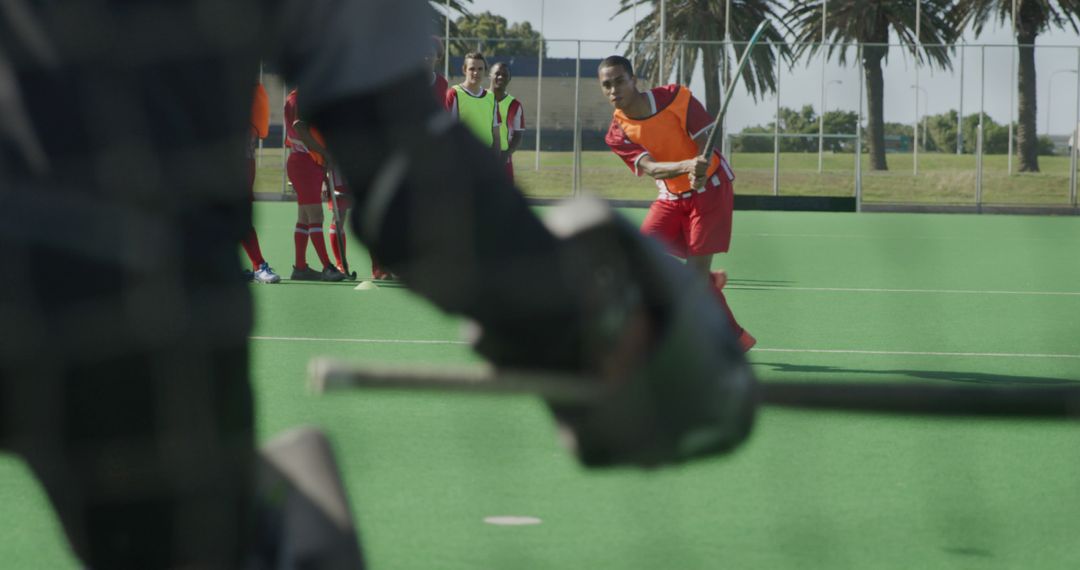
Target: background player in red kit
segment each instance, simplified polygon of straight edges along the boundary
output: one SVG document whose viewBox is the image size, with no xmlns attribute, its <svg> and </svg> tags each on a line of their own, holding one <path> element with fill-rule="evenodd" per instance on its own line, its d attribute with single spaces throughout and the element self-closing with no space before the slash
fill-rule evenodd
<svg viewBox="0 0 1080 570">
<path fill-rule="evenodd" d="M 256 83 L 251 112 L 251 118 L 249 134 L 249 144 L 247 148 L 248 174 L 248 185 L 253 201 L 256 170 L 256 160 L 255 156 L 258 146 L 258 140 L 268 137 L 270 113 L 269 99 L 264 87 L 261 83 Z M 248 278 L 260 283 L 280 283 L 280 276 L 276 274 L 263 257 L 255 227 L 251 226 L 241 243 L 252 264 L 252 272 Z"/>
<path fill-rule="evenodd" d="M 297 224 L 294 232 L 295 262 L 291 276 L 292 280 L 341 281 L 346 276 L 332 264 L 329 258 L 322 229 L 324 218 L 321 207 L 322 191 L 326 174 L 326 150 L 315 138 L 313 134 L 299 118 L 297 112 L 297 90 L 293 89 L 286 98 L 284 110 L 284 121 L 287 132 L 286 143 L 290 150 L 287 166 L 287 174 L 297 194 L 298 210 Z M 311 269 L 306 263 L 306 249 L 309 241 L 316 251 L 323 268 L 321 272 Z"/>
<path fill-rule="evenodd" d="M 505 165 L 506 172 L 512 181 L 514 177 L 512 155 L 520 145 L 524 135 L 524 110 L 519 100 L 508 93 L 507 89 L 512 79 L 510 67 L 507 63 L 501 62 L 492 65 L 490 79 L 490 90 L 494 95 L 500 118 L 499 130 L 501 150 L 500 159 Z"/>
<path fill-rule="evenodd" d="M 431 83 L 433 94 L 440 105 L 445 106 L 446 93 L 449 88 L 448 81 L 445 76 L 438 72 L 437 66 L 444 56 L 444 52 L 442 40 L 436 36 L 432 36 L 431 41 L 431 46 L 432 50 L 429 56 L 425 58 L 425 62 L 431 66 L 432 74 Z"/>
<path fill-rule="evenodd" d="M 686 259 L 688 264 L 709 278 L 716 294 L 727 314 L 734 332 L 744 350 L 748 350 L 757 342 L 736 320 L 727 303 L 722 291 L 727 278 L 724 272 L 711 273 L 712 255 L 728 251 L 731 239 L 734 174 L 724 157 L 717 150 L 708 158 L 700 156 L 714 120 L 687 87 L 674 84 L 654 88 L 644 92 L 638 90 L 631 62 L 621 56 L 610 56 L 600 63 L 598 74 L 603 92 L 615 109 L 605 142 L 639 176 L 643 174 L 655 178 L 659 193 L 641 226 L 641 232 L 661 241 L 673 255 Z"/>
</svg>

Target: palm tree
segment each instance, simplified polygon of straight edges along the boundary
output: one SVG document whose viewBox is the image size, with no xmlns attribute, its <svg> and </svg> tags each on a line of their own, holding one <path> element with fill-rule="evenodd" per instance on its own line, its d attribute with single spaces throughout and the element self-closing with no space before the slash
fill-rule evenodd
<svg viewBox="0 0 1080 570">
<path fill-rule="evenodd" d="M 429 0 L 430 17 L 435 29 L 441 38 L 445 28 L 448 3 L 450 12 L 467 17 L 471 15 L 464 3 L 470 3 L 474 0 Z M 452 47 L 457 52 L 464 53 L 472 50 L 473 46 L 463 41 L 459 40 L 454 42 L 452 46 L 445 46 L 445 53 L 448 58 Z M 451 14 L 449 25 L 449 36 L 454 37 L 462 37 L 461 31 Z"/>
<path fill-rule="evenodd" d="M 848 50 L 854 43 L 862 46 L 862 65 L 867 87 L 868 124 L 867 128 L 871 165 L 874 170 L 887 170 L 884 141 L 884 83 L 882 62 L 887 59 L 890 30 L 896 35 L 907 51 L 922 64 L 928 63 L 944 69 L 951 69 L 950 49 L 937 44 L 951 43 L 958 34 L 948 18 L 950 0 L 830 0 L 827 5 L 826 24 L 827 58 L 836 57 L 840 65 L 846 65 Z M 796 56 L 814 56 L 821 48 L 823 4 L 820 0 L 796 0 L 787 15 L 789 24 L 796 32 Z M 916 3 L 920 1 L 921 7 L 920 39 L 915 37 L 916 21 Z"/>
<path fill-rule="evenodd" d="M 1039 172 L 1038 157 L 1038 144 L 1036 128 L 1036 69 L 1034 55 L 1034 43 L 1039 34 L 1053 27 L 1063 29 L 1067 25 L 1079 34 L 1080 0 L 1016 0 L 1017 12 L 1015 26 L 1019 58 L 1017 82 L 1018 96 L 1018 121 L 1016 133 L 1021 172 Z M 957 0 L 953 13 L 953 17 L 961 30 L 971 25 L 976 36 L 980 35 L 988 21 L 995 17 L 999 24 L 1012 21 L 1013 0 Z"/>
<path fill-rule="evenodd" d="M 731 55 L 723 47 L 722 43 L 725 39 L 725 11 L 728 3 L 724 0 L 668 0 L 666 7 L 664 49 L 664 70 L 659 69 L 660 51 L 660 0 L 620 0 L 620 7 L 615 16 L 630 11 L 636 5 L 649 5 L 651 11 L 623 36 L 623 41 L 635 40 L 640 43 L 638 47 L 635 74 L 656 83 L 669 76 L 675 65 L 680 47 L 676 42 L 712 42 L 712 43 L 683 43 L 685 51 L 684 67 L 692 70 L 701 56 L 705 86 L 705 106 L 713 115 L 719 111 L 721 90 L 720 71 L 722 63 L 730 71 L 746 46 L 734 42 L 747 40 L 761 21 L 768 20 L 775 24 L 764 33 L 762 39 L 781 45 L 780 55 L 790 59 L 790 53 L 784 41 L 781 0 L 731 0 L 731 20 L 730 25 L 735 54 Z M 767 92 L 775 91 L 776 53 L 759 45 L 753 52 L 742 77 L 744 85 L 754 98 Z M 631 55 L 629 46 L 626 55 Z"/>
</svg>

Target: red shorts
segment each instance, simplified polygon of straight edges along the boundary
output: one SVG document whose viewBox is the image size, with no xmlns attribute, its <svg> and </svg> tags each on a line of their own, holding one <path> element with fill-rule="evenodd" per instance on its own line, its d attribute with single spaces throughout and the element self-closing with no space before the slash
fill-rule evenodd
<svg viewBox="0 0 1080 570">
<path fill-rule="evenodd" d="M 512 160 L 512 155 L 507 155 L 505 162 L 505 170 L 511 182 L 514 180 L 514 170 Z"/>
<path fill-rule="evenodd" d="M 702 192 L 684 193 L 680 199 L 671 200 L 659 199 L 653 202 L 641 226 L 641 232 L 662 242 L 671 254 L 681 258 L 725 252 L 729 249 L 732 229 L 733 199 L 733 190 L 731 182 L 721 176 L 712 176 Z"/>
<path fill-rule="evenodd" d="M 287 163 L 287 174 L 297 195 L 297 201 L 299 205 L 321 204 L 322 194 L 325 172 L 324 168 L 316 163 L 308 153 L 290 153 Z"/>
</svg>

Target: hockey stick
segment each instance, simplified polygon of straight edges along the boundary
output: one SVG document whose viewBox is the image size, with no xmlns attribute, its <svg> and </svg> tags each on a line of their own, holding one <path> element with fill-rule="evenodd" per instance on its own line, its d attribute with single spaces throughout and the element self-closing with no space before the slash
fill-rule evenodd
<svg viewBox="0 0 1080 570">
<path fill-rule="evenodd" d="M 1080 419 L 1080 386 L 1029 386 L 963 387 L 934 384 L 763 382 L 760 402 L 763 406 L 926 416 L 1035 417 L 1049 419 Z M 497 394 L 533 394 L 551 402 L 587 406 L 598 402 L 608 394 L 597 382 L 580 376 L 540 371 L 518 370 L 501 370 L 480 366 L 453 368 L 382 367 L 352 364 L 325 358 L 315 358 L 309 364 L 309 389 L 320 394 L 330 390 L 361 389 L 436 390 L 442 391 Z"/>
<path fill-rule="evenodd" d="M 341 255 L 342 271 L 349 278 L 355 280 L 357 276 L 355 272 L 350 273 L 346 254 L 345 243 L 345 230 L 336 194 L 333 178 L 330 173 L 330 168 L 326 168 L 324 172 L 324 178 L 331 200 L 332 210 L 336 231 L 334 232 L 339 251 Z"/>
<path fill-rule="evenodd" d="M 768 25 L 767 21 L 762 21 L 755 30 L 750 39 L 738 63 L 736 71 L 731 83 L 726 90 L 724 99 L 720 111 L 715 118 L 714 123 L 701 156 L 709 157 L 714 149 L 717 134 L 720 129 L 736 85 L 749 59 L 750 54 Z"/>
</svg>

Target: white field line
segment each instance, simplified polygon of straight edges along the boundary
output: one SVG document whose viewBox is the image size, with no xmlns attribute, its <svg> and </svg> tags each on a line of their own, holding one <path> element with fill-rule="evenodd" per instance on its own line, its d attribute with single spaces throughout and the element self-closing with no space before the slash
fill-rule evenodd
<svg viewBox="0 0 1080 570">
<path fill-rule="evenodd" d="M 986 237 L 970 236 L 938 236 L 894 234 L 890 235 L 848 234 L 783 233 L 756 232 L 750 233 L 733 232 L 733 238 L 742 236 L 751 237 L 786 238 L 807 238 L 840 239 L 857 241 L 864 240 L 888 240 L 892 239 L 942 241 L 959 241 L 972 240 L 985 241 Z M 1069 235 L 1061 236 L 1038 237 L 1013 235 L 995 236 L 1010 241 L 1050 241 L 1055 242 L 1062 241 L 1069 242 L 1078 241 L 1078 237 Z"/>
<path fill-rule="evenodd" d="M 1080 292 L 1058 291 L 1014 291 L 992 290 L 962 290 L 940 289 L 911 289 L 889 288 L 854 288 L 832 287 L 793 287 L 773 285 L 729 284 L 725 289 L 742 289 L 747 290 L 762 289 L 784 291 L 830 292 L 881 293 L 909 293 L 942 294 L 991 295 L 1048 296 L 1080 297 Z"/>
<path fill-rule="evenodd" d="M 1080 354 L 1005 353 L 981 352 L 945 352 L 899 351 L 841 349 L 800 349 L 778 348 L 754 348 L 751 354 L 764 352 L 777 353 L 835 354 L 877 355 L 890 356 L 926 356 L 959 357 L 1014 358 L 1079 359 Z M 424 345 L 468 345 L 466 341 L 442 340 L 395 339 L 326 338 L 295 337 L 253 336 L 250 340 L 296 342 L 332 342 L 362 344 L 401 344 Z"/>
<path fill-rule="evenodd" d="M 470 344 L 464 341 L 444 340 L 400 339 L 371 339 L 349 338 L 325 338 L 303 337 L 284 337 L 262 336 L 251 336 L 250 340 L 269 341 L 304 342 L 330 342 L 364 344 L 401 344 L 424 345 L 465 345 Z"/>
<path fill-rule="evenodd" d="M 783 353 L 828 354 L 878 355 L 889 356 L 925 356 L 1003 358 L 1068 359 L 1080 359 L 1080 354 L 1013 353 L 973 352 L 944 352 L 922 351 L 895 351 L 873 350 L 835 349 L 796 349 L 774 348 L 753 348 L 751 354 L 760 352 Z"/>
</svg>

